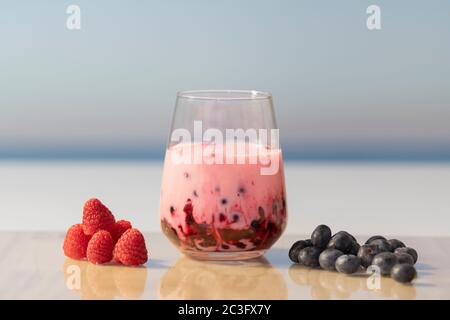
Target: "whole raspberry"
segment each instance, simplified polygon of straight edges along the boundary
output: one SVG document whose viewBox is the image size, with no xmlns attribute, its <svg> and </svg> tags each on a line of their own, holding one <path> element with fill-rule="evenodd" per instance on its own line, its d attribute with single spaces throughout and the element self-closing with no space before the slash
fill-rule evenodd
<svg viewBox="0 0 450 320">
<path fill-rule="evenodd" d="M 136 266 L 144 264 L 148 259 L 148 254 L 145 243 L 145 239 L 139 230 L 131 228 L 133 229 L 127 229 L 119 239 L 114 249 L 114 258 L 116 261 L 125 265 Z"/>
<path fill-rule="evenodd" d="M 98 264 L 106 263 L 112 260 L 112 256 L 114 245 L 113 240 L 111 235 L 108 231 L 104 230 L 100 230 L 94 234 L 88 244 L 87 251 L 86 255 L 88 260 L 93 263 Z"/>
<path fill-rule="evenodd" d="M 96 232 L 100 230 L 106 230 L 112 232 L 115 224 L 115 219 L 113 215 L 109 209 L 104 205 L 98 199 L 92 198 L 87 201 L 84 206 L 83 213 L 82 223 L 84 232 L 88 235 L 92 235 Z"/>
<path fill-rule="evenodd" d="M 87 235 L 83 232 L 82 224 L 75 224 L 70 227 L 67 232 L 64 242 L 63 246 L 63 250 L 66 256 L 70 258 L 77 259 L 82 259 L 86 257 L 86 252 L 89 241 L 91 237 Z"/>
<path fill-rule="evenodd" d="M 116 222 L 111 234 L 113 238 L 115 244 L 125 231 L 131 228 L 132 228 L 132 226 L 130 222 L 125 220 L 120 220 Z"/>
</svg>

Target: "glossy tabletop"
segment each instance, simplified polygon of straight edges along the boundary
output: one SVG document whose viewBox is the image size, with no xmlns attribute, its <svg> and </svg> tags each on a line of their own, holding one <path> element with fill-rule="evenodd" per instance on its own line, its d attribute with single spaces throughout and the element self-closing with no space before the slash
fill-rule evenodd
<svg viewBox="0 0 450 320">
<path fill-rule="evenodd" d="M 285 235 L 260 259 L 242 262 L 205 262 L 193 260 L 183 256 L 159 233 L 145 234 L 150 259 L 145 266 L 137 268 L 114 265 L 94 265 L 84 261 L 77 261 L 64 257 L 62 250 L 63 233 L 47 232 L 0 232 L 0 299 L 450 299 L 450 238 L 400 238 L 419 251 L 418 276 L 413 285 L 404 285 L 387 278 L 376 279 L 363 273 L 351 276 L 330 272 L 305 268 L 291 263 L 287 256 L 288 248 L 294 241 L 306 237 Z M 365 240 L 365 236 L 357 240 Z"/>
</svg>

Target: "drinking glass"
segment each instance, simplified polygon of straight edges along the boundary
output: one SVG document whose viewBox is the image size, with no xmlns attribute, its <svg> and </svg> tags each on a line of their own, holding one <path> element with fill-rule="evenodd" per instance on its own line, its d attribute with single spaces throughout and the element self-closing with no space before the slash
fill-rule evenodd
<svg viewBox="0 0 450 320">
<path fill-rule="evenodd" d="M 178 92 L 165 156 L 160 199 L 160 219 L 163 232 L 183 253 L 191 257 L 204 260 L 238 260 L 255 258 L 261 255 L 275 243 L 285 229 L 287 218 L 285 186 L 282 155 L 278 140 L 278 129 L 276 123 L 271 94 L 266 92 L 243 90 L 198 90 Z"/>
</svg>

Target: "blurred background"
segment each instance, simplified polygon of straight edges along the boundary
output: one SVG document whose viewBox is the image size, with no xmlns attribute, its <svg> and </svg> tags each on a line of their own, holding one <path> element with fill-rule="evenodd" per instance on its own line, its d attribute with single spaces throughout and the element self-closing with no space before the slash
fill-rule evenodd
<svg viewBox="0 0 450 320">
<path fill-rule="evenodd" d="M 0 1 L 0 218 L 0 229 L 63 230 L 80 219 L 83 202 L 90 197 L 99 197 L 119 216 L 130 219 L 143 230 L 159 231 L 158 213 L 159 191 L 164 150 L 177 91 L 195 89 L 254 89 L 273 92 L 285 160 L 290 220 L 288 233 L 309 233 L 316 224 L 323 223 L 358 234 L 382 233 L 398 235 L 449 235 L 450 211 L 450 55 L 450 2 L 359 0 L 335 1 L 208 1 L 204 0 L 136 1 L 8 1 Z M 368 31 L 366 8 L 373 3 L 381 8 L 381 30 Z M 66 8 L 73 3 L 81 8 L 81 30 L 68 30 Z"/>
</svg>

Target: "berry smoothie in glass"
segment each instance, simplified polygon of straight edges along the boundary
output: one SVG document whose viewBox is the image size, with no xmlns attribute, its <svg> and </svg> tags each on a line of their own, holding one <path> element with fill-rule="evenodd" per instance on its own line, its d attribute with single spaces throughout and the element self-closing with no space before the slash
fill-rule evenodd
<svg viewBox="0 0 450 320">
<path fill-rule="evenodd" d="M 185 255 L 204 260 L 237 260 L 254 258 L 263 254 L 280 236 L 285 228 L 287 220 L 286 199 L 282 154 L 279 145 L 271 94 L 257 91 L 219 91 L 188 91 L 179 93 L 173 118 L 171 134 L 165 157 L 161 191 L 160 212 L 162 231 Z"/>
</svg>

